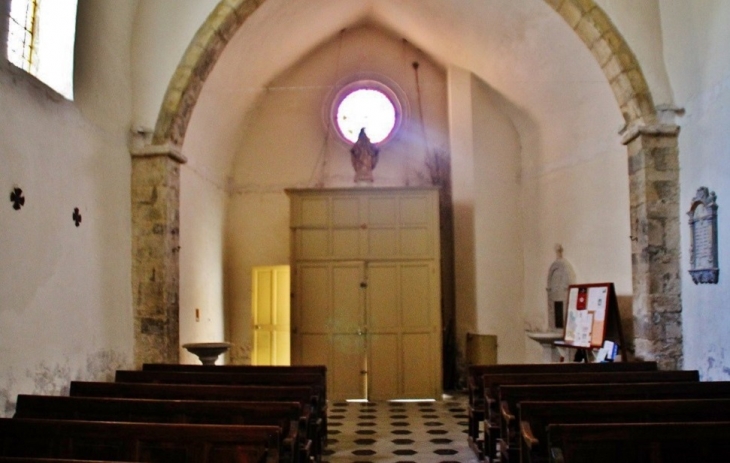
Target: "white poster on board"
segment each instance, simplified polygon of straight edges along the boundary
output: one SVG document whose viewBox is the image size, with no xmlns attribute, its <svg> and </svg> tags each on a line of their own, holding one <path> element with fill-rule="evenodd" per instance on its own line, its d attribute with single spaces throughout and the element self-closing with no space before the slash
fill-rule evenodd
<svg viewBox="0 0 730 463">
<path fill-rule="evenodd" d="M 576 320 L 578 292 L 578 288 L 571 288 L 569 292 L 568 300 L 567 317 L 565 328 L 565 332 L 564 341 L 569 342 L 573 342 L 575 338 Z"/>
<path fill-rule="evenodd" d="M 595 321 L 597 322 L 601 322 L 605 320 L 608 292 L 608 287 L 602 286 L 597 287 L 592 287 L 588 289 L 587 311 L 594 313 Z"/>
<path fill-rule="evenodd" d="M 592 313 L 587 310 L 582 310 L 580 311 L 576 311 L 576 318 L 575 337 L 572 343 L 576 346 L 585 347 L 591 347 L 591 337 L 594 317 Z"/>
</svg>

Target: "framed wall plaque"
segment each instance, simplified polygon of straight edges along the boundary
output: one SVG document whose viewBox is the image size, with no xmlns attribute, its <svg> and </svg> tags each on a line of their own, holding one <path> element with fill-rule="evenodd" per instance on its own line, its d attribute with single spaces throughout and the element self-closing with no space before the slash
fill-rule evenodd
<svg viewBox="0 0 730 463">
<path fill-rule="evenodd" d="M 718 252 L 717 211 L 716 194 L 705 187 L 701 187 L 697 191 L 688 213 L 690 229 L 690 268 L 689 272 L 695 284 L 717 284 L 719 277 Z"/>
</svg>

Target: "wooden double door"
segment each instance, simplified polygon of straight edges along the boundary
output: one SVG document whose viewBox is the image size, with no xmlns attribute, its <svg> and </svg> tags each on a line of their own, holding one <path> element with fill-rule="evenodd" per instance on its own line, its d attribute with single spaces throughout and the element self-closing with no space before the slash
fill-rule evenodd
<svg viewBox="0 0 730 463">
<path fill-rule="evenodd" d="M 328 395 L 332 400 L 355 399 L 437 398 L 441 387 L 441 332 L 438 268 L 433 260 L 406 260 L 402 261 L 335 261 L 298 263 L 294 270 L 295 291 L 292 318 L 292 355 L 294 364 L 324 364 L 328 366 Z"/>
</svg>

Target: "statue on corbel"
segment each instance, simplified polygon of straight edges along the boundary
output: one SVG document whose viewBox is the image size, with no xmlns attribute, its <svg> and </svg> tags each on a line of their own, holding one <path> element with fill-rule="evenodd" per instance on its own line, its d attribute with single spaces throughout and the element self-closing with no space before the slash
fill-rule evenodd
<svg viewBox="0 0 730 463">
<path fill-rule="evenodd" d="M 379 149 L 375 145 L 371 143 L 363 127 L 359 134 L 358 139 L 350 151 L 351 155 L 352 164 L 355 170 L 355 175 L 354 180 L 356 184 L 368 183 L 371 184 L 374 182 L 373 171 L 377 164 L 378 160 Z"/>
<path fill-rule="evenodd" d="M 575 282 L 575 274 L 571 265 L 563 256 L 564 249 L 561 244 L 556 244 L 554 249 L 556 254 L 556 259 L 551 265 L 548 272 L 547 284 L 548 314 L 548 331 L 562 331 L 565 325 L 565 316 L 567 309 L 568 287 Z"/>
</svg>

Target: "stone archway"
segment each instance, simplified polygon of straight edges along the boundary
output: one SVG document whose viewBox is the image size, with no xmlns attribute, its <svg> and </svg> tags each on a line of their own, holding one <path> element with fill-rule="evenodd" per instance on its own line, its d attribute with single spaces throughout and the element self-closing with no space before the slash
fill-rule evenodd
<svg viewBox="0 0 730 463">
<path fill-rule="evenodd" d="M 659 123 L 650 90 L 635 56 L 607 15 L 593 0 L 544 0 L 559 13 L 586 45 L 602 69 L 612 89 L 627 125 L 622 141 L 628 147 L 628 161 L 631 219 L 633 301 L 633 315 L 636 356 L 646 360 L 656 360 L 664 369 L 680 369 L 683 359 L 681 285 L 680 276 L 679 179 L 678 126 Z"/>
<path fill-rule="evenodd" d="M 612 89 L 627 125 L 623 141 L 628 146 L 632 243 L 633 307 L 636 355 L 640 358 L 658 361 L 663 368 L 680 368 L 682 363 L 681 298 L 679 263 L 679 223 L 678 126 L 658 124 L 652 96 L 637 59 L 606 13 L 592 0 L 543 0 L 556 11 L 577 34 L 595 57 Z M 180 151 L 191 115 L 206 79 L 228 42 L 238 29 L 266 0 L 221 0 L 193 38 L 168 86 L 156 125 L 151 145 L 132 153 L 133 259 L 132 277 L 134 300 L 135 335 L 135 362 L 176 361 L 178 357 L 178 304 L 179 164 L 186 162 Z"/>
</svg>

